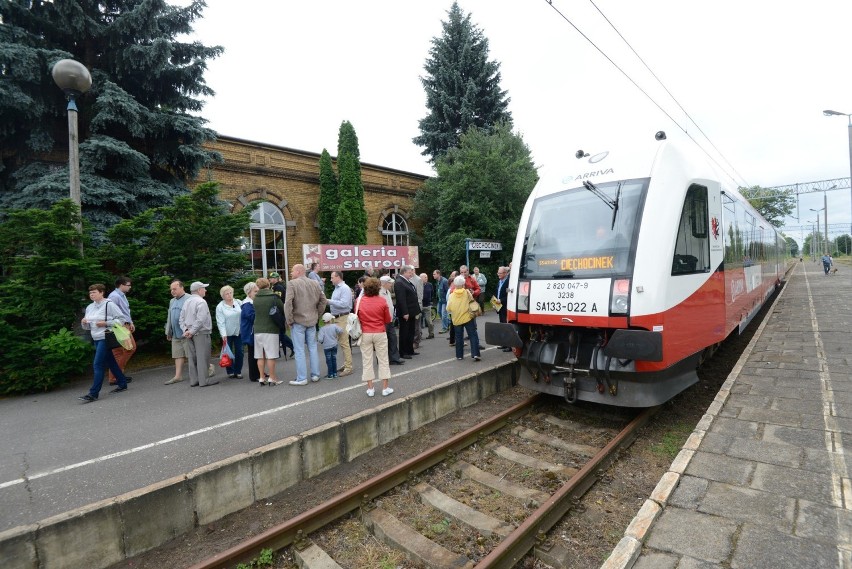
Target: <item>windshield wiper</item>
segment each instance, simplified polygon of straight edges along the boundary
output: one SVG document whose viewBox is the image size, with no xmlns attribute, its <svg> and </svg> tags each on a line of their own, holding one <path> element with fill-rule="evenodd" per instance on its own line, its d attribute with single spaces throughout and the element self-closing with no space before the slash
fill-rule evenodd
<svg viewBox="0 0 852 569">
<path fill-rule="evenodd" d="M 600 199 L 611 209 L 615 209 L 617 206 L 617 202 L 609 197 L 598 189 L 594 184 L 584 179 L 583 184 L 586 189 L 595 195 Z"/>
<path fill-rule="evenodd" d="M 612 219 L 611 230 L 614 229 L 614 226 L 619 207 L 621 190 L 622 188 L 622 183 L 618 183 L 617 191 L 613 206 L 613 212 Z"/>
<path fill-rule="evenodd" d="M 574 272 L 569 270 L 565 270 L 563 271 L 559 271 L 555 273 L 550 277 L 552 278 L 573 278 L 574 276 Z"/>
<path fill-rule="evenodd" d="M 610 198 L 600 190 L 592 183 L 584 179 L 583 184 L 586 189 L 595 195 L 605 203 L 609 208 L 613 210 L 611 229 L 614 229 L 615 222 L 619 206 L 622 183 L 618 185 L 615 199 Z"/>
</svg>

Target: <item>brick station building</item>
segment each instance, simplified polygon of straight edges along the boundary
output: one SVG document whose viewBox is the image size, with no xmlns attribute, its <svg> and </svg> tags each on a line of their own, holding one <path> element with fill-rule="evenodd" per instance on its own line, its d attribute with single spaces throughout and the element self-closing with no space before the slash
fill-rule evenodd
<svg viewBox="0 0 852 569">
<path fill-rule="evenodd" d="M 246 268 L 264 276 L 275 270 L 289 279 L 289 267 L 302 261 L 302 244 L 320 243 L 318 230 L 319 168 L 320 154 L 223 136 L 204 146 L 221 154 L 223 161 L 200 172 L 196 183 L 219 182 L 220 197 L 231 204 L 232 211 L 238 211 L 250 203 L 260 202 L 260 206 L 253 214 L 249 235 L 245 237 Z M 390 168 L 361 163 L 365 207 L 367 214 L 367 245 L 409 245 L 410 217 L 416 192 L 429 177 Z"/>
</svg>

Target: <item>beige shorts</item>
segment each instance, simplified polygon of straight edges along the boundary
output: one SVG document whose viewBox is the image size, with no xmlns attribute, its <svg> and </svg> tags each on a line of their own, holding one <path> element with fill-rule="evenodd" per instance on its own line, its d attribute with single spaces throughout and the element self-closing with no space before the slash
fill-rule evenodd
<svg viewBox="0 0 852 569">
<path fill-rule="evenodd" d="M 185 349 L 185 338 L 175 338 L 173 337 L 171 341 L 171 353 L 173 359 L 178 359 L 187 357 Z"/>
<path fill-rule="evenodd" d="M 255 333 L 254 354 L 254 359 L 277 359 L 280 357 L 279 350 L 279 335 L 274 333 Z"/>
</svg>

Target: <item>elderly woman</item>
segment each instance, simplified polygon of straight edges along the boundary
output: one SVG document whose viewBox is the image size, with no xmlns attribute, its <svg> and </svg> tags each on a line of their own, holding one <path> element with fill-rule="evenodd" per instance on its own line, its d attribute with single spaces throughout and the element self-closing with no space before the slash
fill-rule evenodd
<svg viewBox="0 0 852 569">
<path fill-rule="evenodd" d="M 120 393 L 127 390 L 127 378 L 120 368 L 107 344 L 105 337 L 105 331 L 115 323 L 124 324 L 125 319 L 121 311 L 115 303 L 105 299 L 105 285 L 99 283 L 89 286 L 89 297 L 93 302 L 86 308 L 84 317 L 81 321 L 83 329 L 90 330 L 95 349 L 95 354 L 93 363 L 94 373 L 94 379 L 93 384 L 88 393 L 79 397 L 84 403 L 97 402 L 102 385 L 107 366 L 116 377 L 118 385 L 109 393 Z"/>
<path fill-rule="evenodd" d="M 255 282 L 248 282 L 243 288 L 246 298 L 242 301 L 241 308 L 240 331 L 240 337 L 245 347 L 248 354 L 249 362 L 248 366 L 249 380 L 252 382 L 258 382 L 260 378 L 259 370 L 256 362 L 254 358 L 254 332 L 255 312 L 253 301 L 259 289 Z"/>
<path fill-rule="evenodd" d="M 234 290 L 230 285 L 225 285 L 220 290 L 220 295 L 222 299 L 216 308 L 216 320 L 219 333 L 224 343 L 227 343 L 234 354 L 232 365 L 225 368 L 229 378 L 242 378 L 243 356 L 243 346 L 240 338 L 241 302 L 234 298 Z"/>
<path fill-rule="evenodd" d="M 260 376 L 259 385 L 278 385 L 283 382 L 276 379 L 276 364 L 280 354 L 279 335 L 280 331 L 279 327 L 271 317 L 270 310 L 274 305 L 283 316 L 284 312 L 284 304 L 279 296 L 272 291 L 269 280 L 262 277 L 256 281 L 259 290 L 254 299 L 255 316 L 254 327 L 254 356 L 257 360 L 257 365 Z M 264 375 L 269 377 L 264 381 Z"/>
<path fill-rule="evenodd" d="M 462 360 L 464 355 L 464 331 L 467 330 L 470 341 L 471 355 L 474 361 L 481 361 L 477 327 L 475 317 L 470 313 L 469 304 L 475 300 L 469 289 L 465 289 L 465 276 L 458 276 L 453 280 L 454 288 L 449 295 L 447 310 L 450 314 L 455 334 L 455 347 L 457 360 Z"/>
<path fill-rule="evenodd" d="M 355 312 L 361 324 L 362 334 L 360 341 L 360 345 L 362 356 L 362 380 L 367 383 L 367 396 L 372 397 L 376 394 L 373 386 L 374 372 L 374 366 L 373 362 L 374 352 L 379 364 L 378 369 L 378 374 L 383 383 L 382 396 L 389 396 L 394 390 L 389 387 L 390 370 L 388 358 L 388 343 L 386 333 L 386 324 L 391 323 L 391 314 L 385 299 L 379 295 L 380 285 L 378 279 L 371 277 L 365 280 L 363 284 L 363 293 L 358 299 L 355 306 Z"/>
</svg>

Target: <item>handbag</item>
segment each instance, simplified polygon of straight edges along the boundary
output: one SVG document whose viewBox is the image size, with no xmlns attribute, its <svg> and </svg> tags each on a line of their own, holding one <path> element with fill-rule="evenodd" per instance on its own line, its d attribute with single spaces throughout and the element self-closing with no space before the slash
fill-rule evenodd
<svg viewBox="0 0 852 569">
<path fill-rule="evenodd" d="M 478 302 L 474 300 L 469 290 L 468 292 L 469 298 L 468 309 L 472 317 L 475 318 L 482 315 L 482 309 Z"/>
<path fill-rule="evenodd" d="M 362 334 L 362 329 L 357 314 L 360 307 L 360 297 L 359 299 L 354 313 L 350 313 L 347 318 L 346 331 L 351 339 L 358 340 Z"/>
<path fill-rule="evenodd" d="M 122 346 L 118 338 L 114 332 L 112 328 L 106 328 L 104 337 L 108 349 L 112 350 L 116 348 L 122 347 Z"/>
<path fill-rule="evenodd" d="M 223 339 L 223 346 L 220 355 L 219 366 L 223 368 L 231 367 L 233 363 L 234 354 L 228 345 L 226 340 Z"/>
<path fill-rule="evenodd" d="M 122 347 L 120 342 L 114 331 L 115 324 L 121 325 L 116 323 L 111 327 L 106 327 L 104 334 L 104 338 L 106 342 L 107 347 L 111 350 L 117 348 Z M 109 300 L 107 300 L 105 304 L 105 313 L 104 320 L 106 321 L 108 317 L 108 306 Z"/>
</svg>

